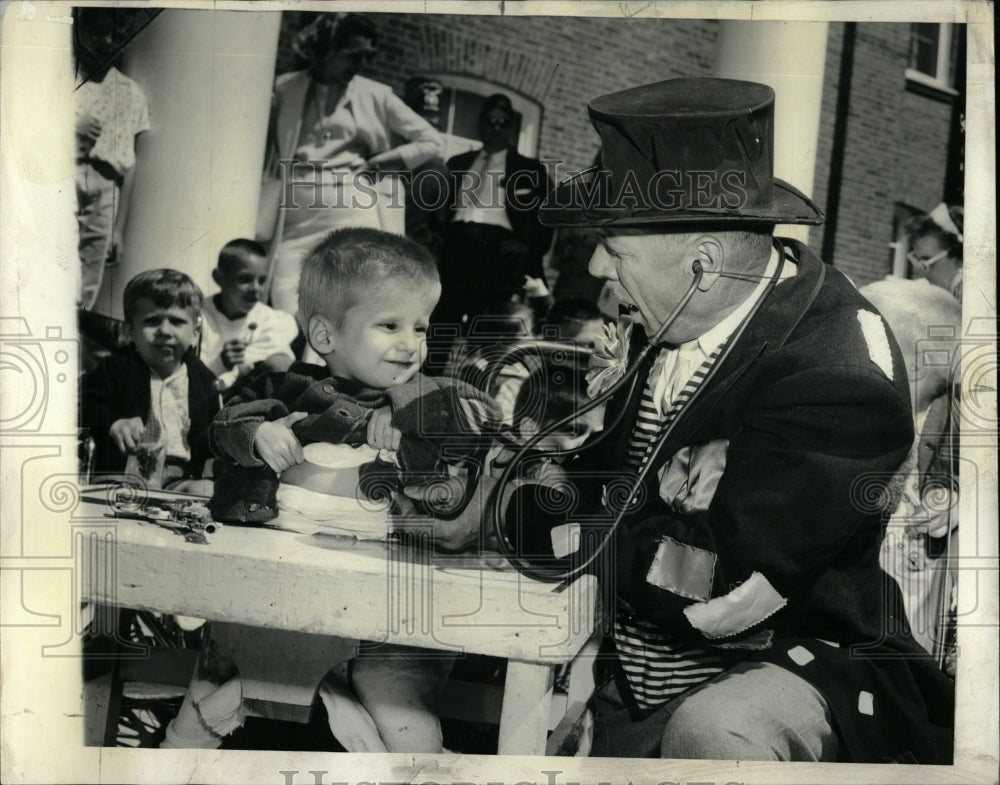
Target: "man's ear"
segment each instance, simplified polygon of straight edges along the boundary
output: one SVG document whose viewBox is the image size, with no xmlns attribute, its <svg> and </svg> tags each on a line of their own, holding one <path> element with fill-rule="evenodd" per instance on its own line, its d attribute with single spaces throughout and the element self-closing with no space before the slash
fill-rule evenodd
<svg viewBox="0 0 1000 785">
<path fill-rule="evenodd" d="M 722 243 L 715 237 L 711 235 L 701 235 L 694 242 L 695 253 L 692 265 L 695 259 L 701 264 L 703 272 L 702 278 L 698 288 L 701 292 L 706 292 L 713 286 L 720 276 L 725 258 L 725 249 Z"/>
<path fill-rule="evenodd" d="M 335 351 L 335 331 L 333 325 L 327 317 L 321 314 L 314 314 L 309 320 L 307 327 L 306 336 L 310 345 L 320 356 L 324 357 Z"/>
<path fill-rule="evenodd" d="M 214 282 L 222 288 L 223 284 L 224 277 L 221 270 L 217 267 L 212 270 L 211 276 Z"/>
</svg>

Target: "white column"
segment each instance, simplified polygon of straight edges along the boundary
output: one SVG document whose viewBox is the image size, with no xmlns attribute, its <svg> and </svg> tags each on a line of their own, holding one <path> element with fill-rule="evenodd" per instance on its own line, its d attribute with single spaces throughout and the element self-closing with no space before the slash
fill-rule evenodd
<svg viewBox="0 0 1000 785">
<path fill-rule="evenodd" d="M 826 22 L 740 21 L 721 21 L 717 43 L 715 72 L 717 76 L 764 83 L 775 89 L 775 175 L 812 197 L 822 97 L 828 26 Z M 805 241 L 809 227 L 782 227 L 779 233 Z"/>
<path fill-rule="evenodd" d="M 3 82 L 0 92 L 0 166 L 0 292 L 3 299 L 2 317 L 24 317 L 29 333 L 45 339 L 47 328 L 63 330 L 63 337 L 70 338 L 75 329 L 75 307 L 80 285 L 74 173 L 74 116 L 71 7 L 68 3 L 47 3 L 44 8 L 25 3 L 7 3 L 2 9 L 0 66 Z M 0 407 L 0 428 L 12 427 L 13 419 L 5 415 L 20 411 L 14 400 L 5 400 Z M 3 398 L 14 399 L 14 387 L 5 386 Z M 75 419 L 70 405 L 64 422 L 72 424 Z M 15 387 L 18 381 L 16 372 L 9 377 Z M 11 322 L 0 333 L 10 335 Z"/>
<path fill-rule="evenodd" d="M 253 238 L 280 21 L 279 12 L 165 10 L 129 45 L 122 69 L 142 87 L 149 104 L 152 130 L 140 136 L 134 189 L 121 266 L 108 271 L 109 284 L 102 290 L 97 309 L 121 317 L 121 296 L 126 282 L 137 273 L 157 267 L 170 267 L 189 274 L 207 295 L 216 290 L 210 275 L 222 245 L 240 236 Z"/>
</svg>

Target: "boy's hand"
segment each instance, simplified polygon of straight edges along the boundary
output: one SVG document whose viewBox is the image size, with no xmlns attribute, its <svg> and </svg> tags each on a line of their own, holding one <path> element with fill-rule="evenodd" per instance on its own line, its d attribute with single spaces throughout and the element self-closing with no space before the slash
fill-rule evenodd
<svg viewBox="0 0 1000 785">
<path fill-rule="evenodd" d="M 119 419 L 112 424 L 109 430 L 110 437 L 121 452 L 129 454 L 134 452 L 145 429 L 144 421 L 139 417 Z"/>
<path fill-rule="evenodd" d="M 389 405 L 381 408 L 374 410 L 368 424 L 366 440 L 369 445 L 376 449 L 398 450 L 402 434 L 400 430 L 392 426 L 392 413 Z"/>
<path fill-rule="evenodd" d="M 246 342 L 236 339 L 232 339 L 224 344 L 221 351 L 221 358 L 224 365 L 227 370 L 239 365 L 245 364 L 245 354 Z"/>
<path fill-rule="evenodd" d="M 291 430 L 293 424 L 308 416 L 306 412 L 294 412 L 276 421 L 262 423 L 255 433 L 253 445 L 260 458 L 274 471 L 279 474 L 286 469 L 303 461 L 304 455 L 301 444 Z"/>
</svg>

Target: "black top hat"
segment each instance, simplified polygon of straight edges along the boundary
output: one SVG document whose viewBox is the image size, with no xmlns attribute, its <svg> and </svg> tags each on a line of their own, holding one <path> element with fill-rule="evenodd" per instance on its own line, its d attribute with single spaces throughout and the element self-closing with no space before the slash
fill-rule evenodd
<svg viewBox="0 0 1000 785">
<path fill-rule="evenodd" d="M 713 78 L 682 78 L 641 86 L 594 99 L 588 107 L 591 120 L 601 138 L 600 165 L 565 181 L 549 194 L 539 213 L 541 222 L 551 226 L 634 226 L 677 223 L 750 224 L 820 224 L 824 217 L 816 205 L 797 189 L 773 176 L 773 134 L 774 92 L 769 86 L 751 82 Z"/>
</svg>

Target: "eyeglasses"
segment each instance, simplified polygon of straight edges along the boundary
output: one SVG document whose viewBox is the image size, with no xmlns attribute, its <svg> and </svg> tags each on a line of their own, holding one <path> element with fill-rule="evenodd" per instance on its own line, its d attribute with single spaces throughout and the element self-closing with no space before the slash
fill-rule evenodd
<svg viewBox="0 0 1000 785">
<path fill-rule="evenodd" d="M 505 117 L 489 117 L 483 119 L 483 124 L 495 128 L 505 128 L 511 123 L 510 119 Z"/>
<path fill-rule="evenodd" d="M 916 253 L 912 251 L 907 254 L 906 258 L 911 265 L 925 273 L 929 272 L 932 265 L 949 255 L 948 250 L 944 250 L 926 259 L 920 258 Z"/>
</svg>

